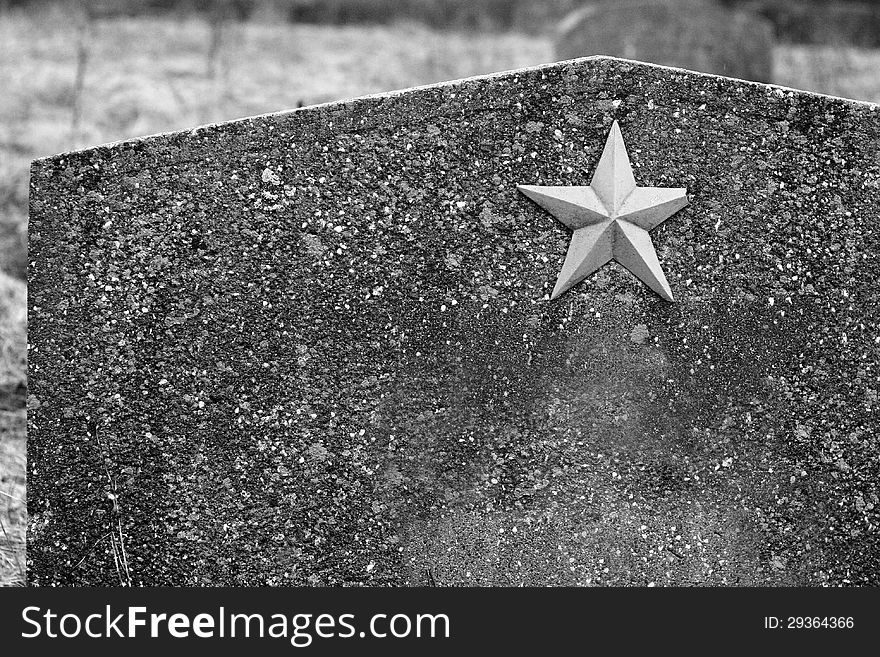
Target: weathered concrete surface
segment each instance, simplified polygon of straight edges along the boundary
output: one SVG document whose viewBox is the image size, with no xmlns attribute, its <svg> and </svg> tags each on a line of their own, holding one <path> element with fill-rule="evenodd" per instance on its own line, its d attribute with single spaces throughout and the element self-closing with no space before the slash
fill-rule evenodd
<svg viewBox="0 0 880 657">
<path fill-rule="evenodd" d="M 430 574 L 438 584 L 877 584 L 880 579 L 878 424 L 878 192 L 880 188 L 880 111 L 876 106 L 620 60 L 595 58 L 130 141 L 39 161 L 32 169 L 30 244 L 29 580 L 33 584 L 425 584 Z M 564 226 L 516 191 L 516 183 L 587 185 L 614 118 L 620 122 L 639 185 L 688 187 L 691 204 L 651 234 L 678 303 L 668 304 L 614 263 L 554 302 L 548 300 L 570 237 Z"/>
<path fill-rule="evenodd" d="M 764 82 L 772 81 L 773 63 L 774 27 L 769 21 L 753 13 L 730 10 L 711 0 L 617 0 L 613 2 L 594 2 L 572 13 L 563 20 L 557 32 L 555 48 L 559 60 L 592 55 L 611 55 L 716 74 Z"/>
</svg>

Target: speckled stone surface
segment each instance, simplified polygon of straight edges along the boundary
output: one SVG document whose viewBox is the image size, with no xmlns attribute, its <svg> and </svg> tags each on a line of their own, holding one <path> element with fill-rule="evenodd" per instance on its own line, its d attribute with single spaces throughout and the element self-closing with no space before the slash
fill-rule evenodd
<svg viewBox="0 0 880 657">
<path fill-rule="evenodd" d="M 33 164 L 30 229 L 29 580 L 31 584 L 313 585 L 498 585 L 880 584 L 880 452 L 878 446 L 880 111 L 876 106 L 609 58 L 594 58 L 201 128 L 41 160 Z M 613 262 L 556 301 L 548 301 L 570 237 L 565 227 L 517 191 L 516 184 L 587 185 L 613 120 L 619 119 L 639 185 L 688 187 L 690 205 L 651 233 L 677 302 L 670 305 Z"/>
</svg>

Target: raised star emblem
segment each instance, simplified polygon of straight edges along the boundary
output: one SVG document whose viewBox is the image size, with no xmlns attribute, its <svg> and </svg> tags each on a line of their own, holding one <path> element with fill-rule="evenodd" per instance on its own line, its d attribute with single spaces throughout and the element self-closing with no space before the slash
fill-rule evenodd
<svg viewBox="0 0 880 657">
<path fill-rule="evenodd" d="M 546 210 L 573 231 L 571 243 L 551 297 L 555 299 L 613 259 L 623 266 L 664 299 L 674 301 L 673 295 L 661 267 L 648 232 L 687 205 L 687 190 L 683 188 L 637 187 L 619 125 L 614 121 L 602 154 L 589 186 L 551 186 L 517 185 L 519 190 Z"/>
</svg>

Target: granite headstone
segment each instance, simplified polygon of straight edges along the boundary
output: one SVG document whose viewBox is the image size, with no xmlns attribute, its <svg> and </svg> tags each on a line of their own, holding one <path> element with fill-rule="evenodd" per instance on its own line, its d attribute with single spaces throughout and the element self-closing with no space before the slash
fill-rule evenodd
<svg viewBox="0 0 880 657">
<path fill-rule="evenodd" d="M 880 583 L 880 460 L 879 437 L 880 109 L 874 105 L 613 58 L 596 57 L 213 125 L 41 159 L 32 166 L 29 281 L 30 395 L 28 448 L 29 582 L 35 585 L 564 585 L 859 585 Z M 610 262 L 554 300 L 549 299 L 573 233 L 516 185 L 588 186 L 616 120 L 640 187 L 686 188 L 689 203 L 649 233 L 675 302 L 667 301 L 619 265 Z"/>
</svg>

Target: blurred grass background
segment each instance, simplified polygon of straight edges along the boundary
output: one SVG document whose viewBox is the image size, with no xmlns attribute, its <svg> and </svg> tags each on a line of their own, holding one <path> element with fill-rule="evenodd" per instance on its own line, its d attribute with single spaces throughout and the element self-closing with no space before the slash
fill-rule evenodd
<svg viewBox="0 0 880 657">
<path fill-rule="evenodd" d="M 242 2 L 161 0 L 152 2 L 33 2 L 0 0 L 0 274 L 0 585 L 23 584 L 25 540 L 26 257 L 28 166 L 34 158 L 122 139 L 343 98 L 553 61 L 552 25 L 561 13 L 579 4 L 576 0 L 521 1 L 517 0 L 251 0 L 245 13 Z M 774 82 L 788 86 L 880 103 L 880 50 L 862 46 L 782 43 L 774 51 Z"/>
</svg>

